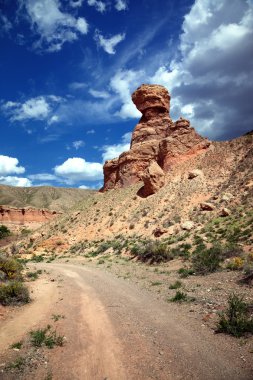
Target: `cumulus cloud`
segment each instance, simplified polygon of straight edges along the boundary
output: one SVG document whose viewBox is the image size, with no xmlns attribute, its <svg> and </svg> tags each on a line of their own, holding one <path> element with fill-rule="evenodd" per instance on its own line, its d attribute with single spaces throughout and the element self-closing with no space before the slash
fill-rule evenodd
<svg viewBox="0 0 253 380">
<path fill-rule="evenodd" d="M 47 96 L 41 96 L 34 98 L 29 99 L 23 103 L 19 102 L 8 101 L 2 105 L 2 110 L 9 116 L 11 121 L 20 121 L 33 120 L 31 119 L 38 120 L 46 120 L 50 124 L 54 123 L 58 121 L 58 116 L 52 114 L 56 106 L 64 100 L 59 97 L 52 95 Z"/>
<path fill-rule="evenodd" d="M 88 31 L 88 24 L 84 17 L 74 17 L 69 13 L 61 11 L 61 4 L 59 0 L 22 0 L 23 8 L 26 10 L 28 19 L 34 32 L 39 35 L 39 39 L 34 43 L 33 47 L 41 51 L 54 52 L 61 50 L 64 43 L 68 42 L 72 42 L 78 39 L 80 35 L 85 35 Z M 71 5 L 79 5 L 80 1 L 76 2 L 71 1 Z"/>
<path fill-rule="evenodd" d="M 183 31 L 181 35 L 179 48 L 182 60 L 173 60 L 168 67 L 160 67 L 150 79 L 151 83 L 159 83 L 165 85 L 172 92 L 172 115 L 179 116 L 182 111 L 191 119 L 194 125 L 201 133 L 215 139 L 221 139 L 234 137 L 246 132 L 253 123 L 253 119 L 251 99 L 253 98 L 253 89 L 252 82 L 248 80 L 253 76 L 253 43 L 253 11 L 252 2 L 245 0 L 225 0 L 221 2 L 210 0 L 196 0 L 189 13 L 185 16 L 183 24 Z"/>
<path fill-rule="evenodd" d="M 99 0 L 88 0 L 88 5 L 93 6 L 94 6 L 97 11 L 101 13 L 105 12 L 106 8 L 106 6 L 105 2 L 103 2 Z"/>
<path fill-rule="evenodd" d="M 32 186 L 32 182 L 27 178 L 18 177 L 14 176 L 5 176 L 7 177 L 0 176 L 0 183 L 6 185 L 11 186 L 24 187 L 28 187 Z"/>
<path fill-rule="evenodd" d="M 140 114 L 132 103 L 130 94 L 142 83 L 154 83 L 161 84 L 168 88 L 172 96 L 171 105 L 171 115 L 175 119 L 182 115 L 189 118 L 196 129 L 202 134 L 212 139 L 226 139 L 235 137 L 248 131 L 253 124 L 252 102 L 253 94 L 253 85 L 249 78 L 253 77 L 253 43 L 253 6 L 251 1 L 245 0 L 226 0 L 219 2 L 212 0 L 196 0 L 190 10 L 185 16 L 176 54 L 172 58 L 170 50 L 157 58 L 154 56 L 153 62 L 164 62 L 158 66 L 153 64 L 146 69 L 144 64 L 142 71 L 120 69 L 113 75 L 110 82 L 111 90 L 119 96 L 121 104 L 118 110 L 114 115 L 124 119 L 132 117 L 137 118 Z"/>
<path fill-rule="evenodd" d="M 129 118 L 137 118 L 141 116 L 141 114 L 136 108 L 131 99 L 131 94 L 133 90 L 137 88 L 140 83 L 141 78 L 144 76 L 144 72 L 140 71 L 126 70 L 119 70 L 112 78 L 110 82 L 110 86 L 113 91 L 118 94 L 123 104 L 120 109 L 120 110 L 116 112 L 116 116 L 118 116 L 124 119 Z"/>
<path fill-rule="evenodd" d="M 2 184 L 14 186 L 19 186 L 24 187 L 31 186 L 32 182 L 27 178 L 18 177 L 16 176 L 12 176 L 12 174 L 22 174 L 25 172 L 25 168 L 21 166 L 19 166 L 19 161 L 17 158 L 1 155 L 0 156 L 0 183 Z"/>
<path fill-rule="evenodd" d="M 92 89 L 90 89 L 89 92 L 93 97 L 97 98 L 106 99 L 110 97 L 110 94 L 108 92 L 104 91 L 99 91 Z"/>
<path fill-rule="evenodd" d="M 81 181 L 95 181 L 103 179 L 103 168 L 102 164 L 93 162 L 88 162 L 84 159 L 79 157 L 72 157 L 74 158 L 69 158 L 62 164 L 55 167 L 54 171 L 56 175 L 63 178 L 67 184 L 72 184 L 77 183 Z"/>
<path fill-rule="evenodd" d="M 122 136 L 122 142 L 118 144 L 108 145 L 104 145 L 102 148 L 102 152 L 103 150 L 102 156 L 103 162 L 104 162 L 111 159 L 116 158 L 123 152 L 128 151 L 130 148 L 130 142 L 132 133 L 130 131 Z"/>
<path fill-rule="evenodd" d="M 105 38 L 100 32 L 101 31 L 97 30 L 96 29 L 94 38 L 97 43 L 97 45 L 103 48 L 105 52 L 106 52 L 109 54 L 114 55 L 116 52 L 115 48 L 119 43 L 125 39 L 125 33 L 119 34 L 117 34 L 109 38 Z"/>
<path fill-rule="evenodd" d="M 125 0 L 116 0 L 115 3 L 115 8 L 119 11 L 123 11 L 127 9 L 127 1 Z"/>
<path fill-rule="evenodd" d="M 25 168 L 21 166 L 19 166 L 19 161 L 17 158 L 1 155 L 0 156 L 0 174 L 1 176 L 5 176 L 11 174 L 20 174 L 25 172 Z"/>
</svg>

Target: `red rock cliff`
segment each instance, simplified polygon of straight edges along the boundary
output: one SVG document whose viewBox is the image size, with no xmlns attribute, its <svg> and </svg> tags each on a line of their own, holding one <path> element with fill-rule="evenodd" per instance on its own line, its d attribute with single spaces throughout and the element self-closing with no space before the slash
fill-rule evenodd
<svg viewBox="0 0 253 380">
<path fill-rule="evenodd" d="M 142 84 L 132 95 L 132 100 L 142 115 L 132 134 L 131 147 L 129 151 L 123 153 L 117 158 L 107 161 L 104 166 L 104 185 L 101 191 L 128 186 L 142 180 L 144 175 L 147 179 L 147 169 L 155 161 L 165 172 L 169 170 L 171 166 L 194 155 L 199 154 L 209 147 L 210 142 L 196 133 L 188 120 L 181 118 L 177 121 L 173 122 L 169 115 L 170 107 L 170 95 L 165 87 L 158 85 L 152 85 Z"/>
<path fill-rule="evenodd" d="M 23 208 L 21 209 L 12 207 L 4 206 L 0 206 L 0 224 L 13 224 L 22 225 L 28 223 L 43 223 L 48 221 L 54 218 L 60 214 L 60 213 L 53 211 L 36 209 L 32 208 Z"/>
</svg>

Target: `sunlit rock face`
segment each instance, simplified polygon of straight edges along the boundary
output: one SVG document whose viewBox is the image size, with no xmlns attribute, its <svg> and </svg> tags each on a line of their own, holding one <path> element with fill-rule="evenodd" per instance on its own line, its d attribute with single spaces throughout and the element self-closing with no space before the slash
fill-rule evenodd
<svg viewBox="0 0 253 380">
<path fill-rule="evenodd" d="M 169 170 L 171 166 L 181 161 L 187 160 L 188 158 L 201 153 L 209 147 L 210 143 L 208 140 L 200 136 L 190 125 L 188 120 L 181 118 L 174 123 L 170 117 L 170 95 L 168 91 L 165 87 L 158 85 L 142 84 L 132 95 L 132 99 L 138 110 L 142 113 L 142 117 L 133 131 L 130 150 L 121 154 L 118 158 L 107 161 L 104 166 L 104 185 L 101 191 L 128 186 L 141 181 L 145 178 L 147 183 L 147 174 L 151 163 L 156 162 L 165 173 Z M 154 187 L 157 191 L 161 186 Z M 160 184 L 165 182 L 163 179 Z"/>
</svg>

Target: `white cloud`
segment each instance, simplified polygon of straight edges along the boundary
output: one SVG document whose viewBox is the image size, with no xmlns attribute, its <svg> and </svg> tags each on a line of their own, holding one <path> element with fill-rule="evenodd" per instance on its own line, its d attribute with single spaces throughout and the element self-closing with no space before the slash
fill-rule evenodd
<svg viewBox="0 0 253 380">
<path fill-rule="evenodd" d="M 125 144 L 130 143 L 132 136 L 132 132 L 129 132 L 125 133 L 122 137 L 122 142 Z"/>
<path fill-rule="evenodd" d="M 20 177 L 12 176 L 8 176 L 4 177 L 0 176 L 0 183 L 6 185 L 11 186 L 24 187 L 28 187 L 32 186 L 32 183 L 29 179 Z"/>
<path fill-rule="evenodd" d="M 72 90 L 78 90 L 83 89 L 87 87 L 87 84 L 82 82 L 73 82 L 69 84 L 69 88 Z"/>
<path fill-rule="evenodd" d="M 70 6 L 74 8 L 77 8 L 82 6 L 84 0 L 73 0 L 71 1 L 70 2 Z"/>
<path fill-rule="evenodd" d="M 127 1 L 125 0 L 115 0 L 115 7 L 118 11 L 122 11 L 127 9 Z"/>
<path fill-rule="evenodd" d="M 103 179 L 103 165 L 99 163 L 95 163 L 87 162 L 84 158 L 74 157 L 73 158 L 69 158 L 62 164 L 55 167 L 54 171 L 56 175 L 62 177 L 66 183 L 70 184 L 77 183 L 81 181 L 95 181 Z"/>
<path fill-rule="evenodd" d="M 77 150 L 84 146 L 85 144 L 86 143 L 82 140 L 79 140 L 72 142 L 72 146 Z"/>
<path fill-rule="evenodd" d="M 79 34 L 85 35 L 88 31 L 88 22 L 82 17 L 76 18 L 69 13 L 60 11 L 62 5 L 59 0 L 27 0 L 23 2 L 23 7 L 26 9 L 33 31 L 40 36 L 34 45 L 35 49 L 51 52 L 59 51 L 65 42 L 71 42 L 78 39 Z"/>
<path fill-rule="evenodd" d="M 1 176 L 5 176 L 11 174 L 20 174 L 25 172 L 25 168 L 21 166 L 17 166 L 19 165 L 19 160 L 16 158 L 11 157 L 2 155 L 0 155 L 0 174 Z"/>
<path fill-rule="evenodd" d="M 104 162 L 111 159 L 116 158 L 123 152 L 128 151 L 130 148 L 130 143 L 132 134 L 133 133 L 129 132 L 123 135 L 121 139 L 122 141 L 121 143 L 117 144 L 108 145 L 104 145 L 101 150 L 103 151 L 102 156 L 103 162 Z"/>
<path fill-rule="evenodd" d="M 85 133 L 88 134 L 95 134 L 95 130 L 93 129 L 89 130 Z"/>
<path fill-rule="evenodd" d="M 23 103 L 19 102 L 8 101 L 4 104 L 2 106 L 3 111 L 9 116 L 11 121 L 20 121 L 33 120 L 31 119 L 38 120 L 47 120 L 49 125 L 56 122 L 60 119 L 57 115 L 51 115 L 58 104 L 64 101 L 63 99 L 54 95 L 50 95 L 48 96 L 41 96 L 34 98 L 29 99 Z"/>
<path fill-rule="evenodd" d="M 105 12 L 106 8 L 106 6 L 105 2 L 103 2 L 99 0 L 88 0 L 88 5 L 93 6 L 94 6 L 97 11 L 101 13 Z"/>
<path fill-rule="evenodd" d="M 11 23 L 5 15 L 0 11 L 0 35 L 2 30 L 3 32 L 7 33 L 12 29 L 12 25 Z"/>
<path fill-rule="evenodd" d="M 40 174 L 36 174 L 28 175 L 28 178 L 34 181 L 60 181 L 60 179 L 56 176 L 52 174 L 48 173 L 38 173 Z"/>
<path fill-rule="evenodd" d="M 90 189 L 90 187 L 85 185 L 82 185 L 78 187 L 81 189 Z"/>
<path fill-rule="evenodd" d="M 130 144 L 128 143 L 124 144 L 123 142 L 122 144 L 106 145 L 103 148 L 104 151 L 102 155 L 103 161 L 104 162 L 111 159 L 116 158 L 123 152 L 128 151 L 130 147 Z"/>
<path fill-rule="evenodd" d="M 105 52 L 112 55 L 116 53 L 115 47 L 122 41 L 125 39 L 125 33 L 119 34 L 117 34 L 110 38 L 105 38 L 99 31 L 98 29 L 97 31 L 96 29 L 94 38 L 98 45 L 99 46 L 103 48 Z"/>
<path fill-rule="evenodd" d="M 249 99 L 253 97 L 253 86 L 249 78 L 253 76 L 253 43 L 253 7 L 250 1 L 242 0 L 226 0 L 219 2 L 212 0 L 196 0 L 189 12 L 184 19 L 179 47 L 181 60 L 176 59 L 170 63 L 169 67 L 161 66 L 150 79 L 150 83 L 157 83 L 165 85 L 172 93 L 172 116 L 179 117 L 182 111 L 186 116 L 190 117 L 193 125 L 202 133 L 214 139 L 229 138 L 237 136 L 248 131 L 253 122 L 252 107 Z"/>
<path fill-rule="evenodd" d="M 110 94 L 108 92 L 104 91 L 99 91 L 92 89 L 90 89 L 89 92 L 93 97 L 97 98 L 106 99 L 110 97 Z"/>
<path fill-rule="evenodd" d="M 113 91 L 118 94 L 123 104 L 118 112 L 116 112 L 116 115 L 124 119 L 129 118 L 137 118 L 141 116 L 141 113 L 137 109 L 133 103 L 131 99 L 131 94 L 133 90 L 137 88 L 140 83 L 140 81 L 144 74 L 142 71 L 120 70 L 113 77 L 110 82 L 110 86 Z"/>
<path fill-rule="evenodd" d="M 59 116 L 58 115 L 54 115 L 49 119 L 48 124 L 50 125 L 58 122 L 59 120 Z"/>
</svg>

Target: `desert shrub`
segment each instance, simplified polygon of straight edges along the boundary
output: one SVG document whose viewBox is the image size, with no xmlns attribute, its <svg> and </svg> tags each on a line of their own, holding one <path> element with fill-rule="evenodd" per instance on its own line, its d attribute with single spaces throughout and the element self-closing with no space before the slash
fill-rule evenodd
<svg viewBox="0 0 253 380">
<path fill-rule="evenodd" d="M 182 245 L 178 245 L 178 246 L 171 249 L 171 253 L 173 257 L 181 257 L 185 259 L 189 258 L 190 254 L 189 250 L 191 247 L 191 245 L 189 244 L 180 244 Z"/>
<path fill-rule="evenodd" d="M 235 294 L 229 296 L 227 309 L 222 313 L 220 314 L 220 318 L 218 322 L 217 332 L 221 332 L 229 334 L 238 337 L 242 336 L 245 333 L 253 333 L 253 318 L 249 316 L 249 309 L 248 304 L 244 301 L 243 297 L 241 297 Z"/>
<path fill-rule="evenodd" d="M 142 242 L 131 247 L 131 253 L 139 259 L 140 261 L 145 262 L 149 262 L 150 264 L 157 263 L 165 262 L 171 260 L 173 257 L 169 248 L 167 244 L 158 241 L 147 240 L 143 242 Z"/>
<path fill-rule="evenodd" d="M 4 284 L 0 284 L 0 304 L 5 305 L 3 306 L 10 305 L 28 303 L 30 300 L 28 288 L 21 282 L 17 281 L 11 281 L 11 282 Z"/>
<path fill-rule="evenodd" d="M 176 281 L 168 287 L 170 288 L 168 289 L 180 289 L 178 288 L 182 287 L 182 282 L 177 280 L 178 281 Z"/>
<path fill-rule="evenodd" d="M 179 303 L 183 302 L 187 302 L 189 300 L 187 294 L 181 291 L 177 291 L 174 297 L 170 298 L 170 301 L 173 302 L 179 302 Z"/>
<path fill-rule="evenodd" d="M 38 263 L 44 261 L 44 256 L 42 255 L 33 255 L 31 259 L 31 261 Z"/>
<path fill-rule="evenodd" d="M 40 347 L 44 345 L 49 348 L 51 349 L 55 346 L 63 346 L 64 340 L 64 336 L 58 335 L 56 331 L 56 330 L 51 331 L 51 327 L 49 324 L 46 328 L 42 329 L 38 329 L 30 332 L 32 345 L 36 347 Z"/>
<path fill-rule="evenodd" d="M 233 258 L 227 263 L 226 268 L 232 270 L 241 270 L 243 268 L 244 260 L 240 257 L 235 257 Z"/>
<path fill-rule="evenodd" d="M 33 231 L 27 228 L 23 228 L 21 231 L 21 235 L 25 236 L 31 233 Z"/>
<path fill-rule="evenodd" d="M 5 274 L 6 278 L 6 279 L 10 279 L 12 280 L 17 279 L 21 279 L 21 276 L 22 264 L 15 259 L 13 258 L 9 258 L 2 255 L 0 255 L 0 272 L 2 272 Z"/>
<path fill-rule="evenodd" d="M 203 275 L 217 271 L 219 269 L 221 261 L 222 261 L 222 252 L 221 247 L 217 246 L 214 246 L 208 249 L 203 245 L 202 246 L 198 246 L 198 248 L 193 252 L 192 259 L 192 268 L 196 274 L 200 274 Z"/>
<path fill-rule="evenodd" d="M 180 268 L 178 271 L 179 276 L 182 278 L 187 278 L 189 276 L 194 274 L 194 270 L 191 268 Z"/>
<path fill-rule="evenodd" d="M 234 243 L 228 243 L 219 247 L 221 247 L 221 257 L 224 259 L 234 257 L 238 257 L 243 254 L 243 251 L 241 247 Z"/>
<path fill-rule="evenodd" d="M 0 239 L 2 239 L 10 235 L 11 233 L 9 229 L 4 225 L 0 225 Z"/>
<path fill-rule="evenodd" d="M 26 273 L 27 278 L 28 278 L 34 281 L 34 280 L 38 279 L 40 273 L 41 275 L 42 271 L 40 270 L 38 270 L 33 272 L 31 271 Z"/>
</svg>

